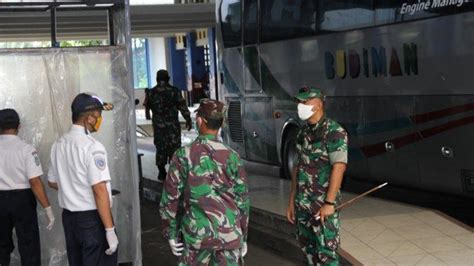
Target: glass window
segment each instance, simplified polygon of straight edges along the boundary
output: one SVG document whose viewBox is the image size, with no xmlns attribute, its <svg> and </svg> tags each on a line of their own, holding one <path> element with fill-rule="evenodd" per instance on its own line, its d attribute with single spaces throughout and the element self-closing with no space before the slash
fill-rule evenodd
<svg viewBox="0 0 474 266">
<path fill-rule="evenodd" d="M 261 1 L 262 42 L 310 36 L 316 33 L 316 18 L 317 0 L 276 0 L 274 1 Z"/>
<path fill-rule="evenodd" d="M 375 14 L 372 0 L 366 0 L 362 1 L 356 0 L 325 0 L 323 1 L 319 1 L 320 6 L 319 7 L 320 13 L 319 30 L 326 32 L 341 31 L 366 27 L 373 26 L 374 24 Z"/>
<path fill-rule="evenodd" d="M 224 47 L 232 47 L 241 45 L 241 0 L 223 0 L 221 4 L 220 12 L 221 20 L 221 26 L 224 42 Z"/>
<path fill-rule="evenodd" d="M 257 31 L 258 27 L 257 20 L 257 13 L 258 1 L 256 0 L 244 0 L 244 43 L 247 44 L 256 44 L 257 42 Z"/>
<path fill-rule="evenodd" d="M 138 89 L 139 88 L 143 89 L 149 87 L 148 76 L 148 57 L 147 40 L 144 38 L 132 38 L 132 48 L 133 70 L 133 74 L 134 88 Z"/>
</svg>

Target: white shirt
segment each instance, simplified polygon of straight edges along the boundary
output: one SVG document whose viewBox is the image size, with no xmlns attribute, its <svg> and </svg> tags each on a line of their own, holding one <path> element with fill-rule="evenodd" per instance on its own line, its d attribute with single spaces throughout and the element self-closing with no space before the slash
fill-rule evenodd
<svg viewBox="0 0 474 266">
<path fill-rule="evenodd" d="M 0 191 L 10 190 L 25 189 L 31 188 L 29 181 L 31 179 L 43 175 L 42 169 L 38 154 L 35 148 L 31 145 L 26 143 L 17 136 L 15 135 L 0 135 Z"/>
<path fill-rule="evenodd" d="M 111 179 L 107 162 L 107 154 L 104 146 L 91 136 L 85 133 L 85 128 L 81 126 L 73 125 L 70 131 L 64 135 L 53 144 L 51 151 L 51 161 L 47 181 L 58 184 L 58 196 L 59 206 L 70 211 L 85 211 L 97 209 L 93 192 L 92 186 L 101 182 L 106 182 L 108 192 L 111 205 L 112 205 L 111 188 L 110 181 Z"/>
</svg>

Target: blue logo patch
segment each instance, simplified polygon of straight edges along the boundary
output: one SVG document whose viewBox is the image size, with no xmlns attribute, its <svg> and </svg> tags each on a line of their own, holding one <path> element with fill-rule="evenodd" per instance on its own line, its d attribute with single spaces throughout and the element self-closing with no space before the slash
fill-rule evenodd
<svg viewBox="0 0 474 266">
<path fill-rule="evenodd" d="M 100 156 L 95 156 L 97 157 L 94 157 L 95 164 L 98 169 L 102 171 L 105 170 L 106 166 L 106 161 L 104 157 Z"/>
</svg>

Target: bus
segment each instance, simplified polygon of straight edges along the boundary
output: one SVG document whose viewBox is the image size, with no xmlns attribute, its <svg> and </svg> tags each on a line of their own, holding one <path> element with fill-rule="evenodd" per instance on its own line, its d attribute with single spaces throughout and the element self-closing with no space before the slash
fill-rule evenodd
<svg viewBox="0 0 474 266">
<path fill-rule="evenodd" d="M 219 99 L 228 105 L 227 122 L 223 131 L 224 141 L 248 161 L 280 166 L 282 176 L 288 179 L 296 157 L 295 146 L 296 134 L 304 122 L 297 118 L 296 104 L 293 98 L 299 88 L 306 85 L 319 87 L 327 96 L 325 103 L 327 115 L 341 124 L 348 131 L 350 144 L 347 176 L 457 195 L 474 197 L 474 0 L 218 0 L 216 4 L 216 34 L 218 65 Z"/>
</svg>

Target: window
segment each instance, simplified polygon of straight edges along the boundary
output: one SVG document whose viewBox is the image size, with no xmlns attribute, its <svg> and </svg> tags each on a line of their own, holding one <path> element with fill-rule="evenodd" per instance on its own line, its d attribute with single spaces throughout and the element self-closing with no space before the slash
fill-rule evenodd
<svg viewBox="0 0 474 266">
<path fill-rule="evenodd" d="M 244 0 L 244 43 L 247 44 L 256 44 L 257 42 L 257 31 L 258 27 L 257 20 L 257 11 L 258 4 L 257 0 Z"/>
<path fill-rule="evenodd" d="M 317 0 L 277 0 L 273 1 L 261 1 L 260 4 L 261 4 L 262 42 L 274 41 L 278 40 L 302 37 L 316 34 L 317 28 L 316 26 L 317 18 L 316 6 Z"/>
<path fill-rule="evenodd" d="M 375 13 L 373 7 L 373 0 L 367 0 L 363 1 L 357 0 L 324 0 L 319 2 L 320 17 L 319 26 L 319 30 L 326 32 L 341 31 L 372 26 L 374 25 Z"/>
<path fill-rule="evenodd" d="M 132 50 L 133 70 L 133 74 L 134 88 L 149 88 L 148 67 L 148 55 L 147 40 L 144 38 L 132 38 Z"/>
<path fill-rule="evenodd" d="M 241 42 L 241 0 L 223 0 L 221 4 L 220 13 L 221 25 L 224 42 L 224 47 L 229 47 L 240 46 Z"/>
</svg>

